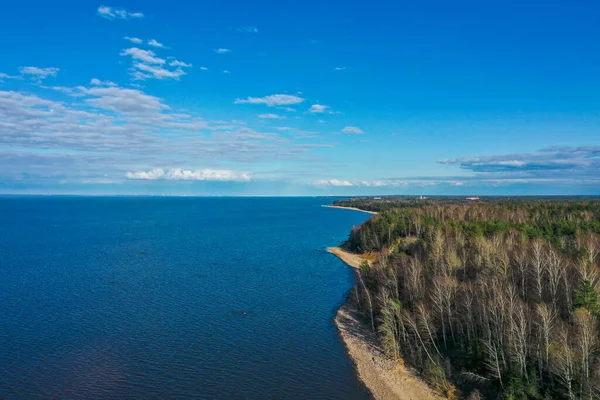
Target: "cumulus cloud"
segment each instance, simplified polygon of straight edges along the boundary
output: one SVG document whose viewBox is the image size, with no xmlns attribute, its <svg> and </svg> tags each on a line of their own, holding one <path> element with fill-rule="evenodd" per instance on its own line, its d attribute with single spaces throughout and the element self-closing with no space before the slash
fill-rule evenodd
<svg viewBox="0 0 600 400">
<path fill-rule="evenodd" d="M 160 79 L 158 80 L 167 79 L 172 79 L 179 80 L 181 76 L 186 75 L 186 72 L 180 68 L 173 70 L 169 70 L 160 66 L 156 66 L 150 65 L 143 63 L 135 63 L 134 66 L 135 70 L 132 74 L 135 80 L 143 80 L 151 78 Z"/>
<path fill-rule="evenodd" d="M 54 77 L 59 73 L 59 68 L 54 67 L 50 67 L 42 68 L 30 66 L 22 67 L 21 66 L 20 71 L 21 75 L 25 76 L 29 76 L 34 79 L 36 79 L 40 81 L 50 76 Z"/>
<path fill-rule="evenodd" d="M 139 38 L 135 37 L 131 37 L 125 36 L 124 39 L 136 44 L 142 44 L 143 42 L 143 40 Z"/>
<path fill-rule="evenodd" d="M 148 45 L 154 47 L 160 48 L 164 48 L 165 46 L 161 43 L 154 39 L 150 39 L 149 41 L 148 39 Z"/>
<path fill-rule="evenodd" d="M 219 49 L 215 49 L 214 51 L 219 54 L 223 54 L 230 53 L 231 51 L 230 49 L 224 48 L 217 48 Z"/>
<path fill-rule="evenodd" d="M 125 176 L 129 179 L 146 180 L 182 180 L 205 181 L 227 181 L 246 182 L 251 180 L 251 175 L 249 172 L 245 172 L 232 170 L 219 170 L 207 169 L 191 171 L 179 168 L 171 169 L 167 171 L 158 168 L 147 171 L 143 171 L 127 172 Z"/>
<path fill-rule="evenodd" d="M 246 99 L 236 99 L 234 104 L 264 104 L 270 107 L 277 106 L 281 106 L 297 104 L 301 103 L 305 101 L 305 99 L 294 95 L 280 94 L 271 95 L 259 98 L 253 97 L 249 97 Z"/>
<path fill-rule="evenodd" d="M 169 110 L 168 106 L 162 103 L 161 99 L 144 93 L 139 90 L 116 87 L 95 87 L 90 89 L 82 88 L 83 93 L 91 97 L 85 101 L 91 105 L 103 109 L 129 115 L 137 115 L 142 116 L 156 113 L 165 110 Z"/>
<path fill-rule="evenodd" d="M 178 80 L 187 73 L 181 69 L 182 66 L 188 67 L 192 64 L 186 64 L 177 60 L 172 61 L 168 66 L 177 67 L 176 69 L 169 69 L 164 67 L 166 60 L 156 56 L 156 54 L 149 50 L 145 50 L 134 47 L 132 48 L 122 50 L 120 54 L 122 56 L 130 56 L 133 62 L 133 65 L 131 74 L 134 80 L 159 79 L 159 80 L 168 79 L 173 79 Z"/>
<path fill-rule="evenodd" d="M 271 113 L 266 113 L 268 114 L 259 114 L 258 117 L 262 119 L 286 119 L 284 118 L 286 117 Z"/>
<path fill-rule="evenodd" d="M 144 50 L 136 47 L 132 47 L 134 48 L 123 49 L 120 54 L 122 56 L 129 56 L 133 59 L 141 61 L 145 63 L 162 65 L 166 62 L 164 59 L 157 57 L 155 53 L 149 50 Z"/>
<path fill-rule="evenodd" d="M 187 68 L 192 67 L 192 64 L 190 63 L 186 63 L 178 60 L 174 60 L 169 63 L 169 66 L 176 67 L 183 67 Z"/>
<path fill-rule="evenodd" d="M 111 81 L 102 81 L 96 78 L 92 78 L 94 79 L 91 79 L 90 84 L 94 86 L 106 86 L 113 87 L 117 86 L 117 84 Z"/>
<path fill-rule="evenodd" d="M 140 12 L 130 12 L 126 10 L 122 9 L 117 9 L 102 5 L 98 7 L 97 12 L 98 15 L 104 18 L 112 20 L 117 19 L 127 20 L 128 19 L 136 19 L 143 18 L 144 14 Z"/>
<path fill-rule="evenodd" d="M 342 133 L 349 134 L 364 134 L 365 132 L 359 128 L 354 126 L 345 126 L 341 131 Z"/>
<path fill-rule="evenodd" d="M 310 107 L 309 112 L 310 113 L 323 113 L 327 111 L 330 107 L 326 105 L 316 104 L 314 104 Z"/>
<path fill-rule="evenodd" d="M 351 187 L 356 185 L 347 180 L 331 179 L 329 180 L 319 180 L 315 182 L 316 185 L 323 186 L 336 186 Z"/>
</svg>

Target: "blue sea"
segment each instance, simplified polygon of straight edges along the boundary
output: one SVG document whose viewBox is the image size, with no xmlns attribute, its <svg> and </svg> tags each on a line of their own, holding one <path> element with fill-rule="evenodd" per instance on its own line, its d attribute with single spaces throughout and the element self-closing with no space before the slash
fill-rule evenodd
<svg viewBox="0 0 600 400">
<path fill-rule="evenodd" d="M 353 284 L 353 272 L 324 249 L 346 239 L 351 226 L 363 222 L 370 215 L 354 211 L 323 208 L 332 199 L 304 198 L 83 197 L 0 196 L 0 399 L 68 399 L 368 399 L 372 396 L 358 380 L 332 319 Z"/>
</svg>

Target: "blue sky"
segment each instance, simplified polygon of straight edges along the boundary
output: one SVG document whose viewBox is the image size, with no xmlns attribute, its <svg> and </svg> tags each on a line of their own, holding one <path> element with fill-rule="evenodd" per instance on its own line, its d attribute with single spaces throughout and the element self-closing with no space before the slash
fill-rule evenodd
<svg viewBox="0 0 600 400">
<path fill-rule="evenodd" d="M 593 2 L 479 1 L 368 2 L 326 1 L 240 1 L 162 2 L 145 0 L 97 3 L 92 1 L 12 2 L 3 5 L 0 21 L 0 193 L 247 195 L 484 194 L 600 194 L 600 6 Z"/>
</svg>

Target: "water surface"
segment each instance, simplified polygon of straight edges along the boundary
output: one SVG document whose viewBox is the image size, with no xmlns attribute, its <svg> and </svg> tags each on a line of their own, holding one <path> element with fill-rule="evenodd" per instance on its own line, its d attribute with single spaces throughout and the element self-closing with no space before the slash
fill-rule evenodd
<svg viewBox="0 0 600 400">
<path fill-rule="evenodd" d="M 352 272 L 340 261 L 323 250 L 346 237 L 351 225 L 360 223 L 370 216 L 359 212 L 319 207 L 330 199 L 300 198 L 0 197 L 0 398 L 130 398 L 309 399 L 369 399 L 369 393 L 359 381 L 331 320 L 353 282 Z"/>
</svg>

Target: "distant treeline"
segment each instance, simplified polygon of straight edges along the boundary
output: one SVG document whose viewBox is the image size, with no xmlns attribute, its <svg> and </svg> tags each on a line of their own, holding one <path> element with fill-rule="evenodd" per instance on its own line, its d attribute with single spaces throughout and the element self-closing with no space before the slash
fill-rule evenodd
<svg viewBox="0 0 600 400">
<path fill-rule="evenodd" d="M 489 200 L 476 203 L 453 199 L 419 200 L 397 200 L 390 208 L 381 200 L 359 199 L 345 205 L 383 212 L 352 230 L 346 246 L 353 251 L 378 253 L 377 261 L 370 266 L 365 263 L 359 271 L 359 304 L 369 322 L 378 333 L 388 354 L 415 367 L 429 383 L 449 397 L 520 399 L 591 399 L 600 397 L 600 348 L 598 320 L 600 311 L 598 299 L 600 248 L 600 200 L 537 201 Z"/>
</svg>

